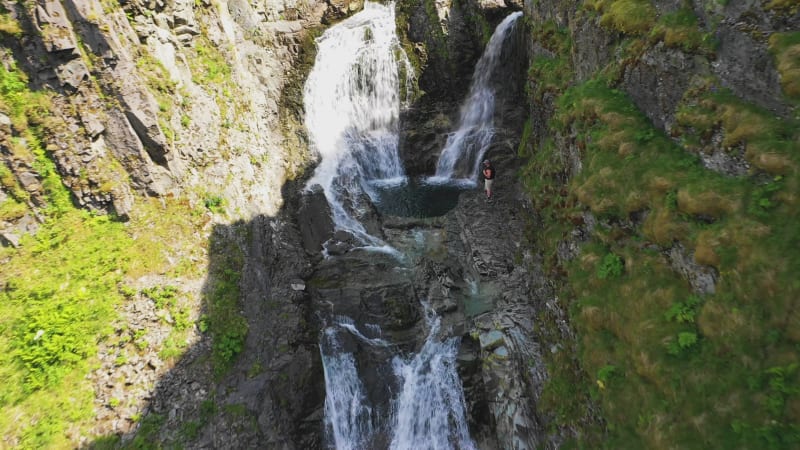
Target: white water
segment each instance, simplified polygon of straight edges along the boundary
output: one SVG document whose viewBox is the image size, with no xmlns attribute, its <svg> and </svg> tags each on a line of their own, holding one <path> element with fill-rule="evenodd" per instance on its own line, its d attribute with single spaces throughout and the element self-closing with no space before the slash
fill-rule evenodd
<svg viewBox="0 0 800 450">
<path fill-rule="evenodd" d="M 404 64 L 406 73 L 411 73 L 410 66 L 397 38 L 393 3 L 381 4 L 367 2 L 363 11 L 328 29 L 317 41 L 318 51 L 314 65 L 305 85 L 304 100 L 311 149 L 322 158 L 308 186 L 320 184 L 331 207 L 335 228 L 351 232 L 364 246 L 386 250 L 386 244 L 379 239 L 370 235 L 359 220 L 368 210 L 373 191 L 371 187 L 374 183 L 405 183 L 405 174 L 398 156 L 398 121 L 401 103 L 398 64 Z"/>
<path fill-rule="evenodd" d="M 399 396 L 395 401 L 393 419 L 393 431 L 390 450 L 446 449 L 458 448 L 464 450 L 475 449 L 475 445 L 470 437 L 466 422 L 466 407 L 460 380 L 456 370 L 456 358 L 459 344 L 457 336 L 441 341 L 438 336 L 440 320 L 431 309 L 426 306 L 426 320 L 430 329 L 424 345 L 418 354 L 409 359 L 395 357 L 393 364 L 394 372 L 403 385 Z"/>
<path fill-rule="evenodd" d="M 491 142 L 494 132 L 493 121 L 495 96 L 490 81 L 498 65 L 500 53 L 504 42 L 510 34 L 517 19 L 521 16 L 523 12 L 515 12 L 506 17 L 496 28 L 475 68 L 469 93 L 461 111 L 461 118 L 459 128 L 449 136 L 438 161 L 435 175 L 428 180 L 432 182 L 450 182 L 457 178 L 460 183 L 466 182 L 473 185 L 477 182 L 479 166 L 483 157 Z"/>
<path fill-rule="evenodd" d="M 361 221 L 369 209 L 374 186 L 405 182 L 406 178 L 398 156 L 398 120 L 401 105 L 398 64 L 404 64 L 406 73 L 412 73 L 395 34 L 394 3 L 383 5 L 367 2 L 363 11 L 327 30 L 318 40 L 318 54 L 304 91 L 307 128 L 311 147 L 320 156 L 320 162 L 308 186 L 321 185 L 331 208 L 336 228 L 350 232 L 368 249 L 396 252 L 384 242 L 368 233 Z M 467 425 L 464 396 L 456 368 L 457 338 L 441 339 L 439 318 L 426 306 L 425 311 L 428 334 L 418 354 L 401 356 L 393 344 L 381 338 L 380 329 L 372 324 L 361 331 L 352 319 L 339 317 L 323 332 L 320 347 L 326 387 L 325 428 L 329 443 L 339 450 L 366 449 L 385 441 L 394 450 L 441 449 L 475 449 Z M 469 100 L 463 109 L 461 128 L 449 138 L 443 159 L 455 151 L 452 162 L 439 163 L 436 176 L 448 180 L 457 176 L 464 178 L 453 182 L 475 183 L 473 173 L 491 140 L 494 94 L 489 87 L 488 78 L 496 66 L 501 45 L 519 12 L 501 22 L 476 68 Z M 370 396 L 359 374 L 359 361 L 353 352 L 359 347 L 375 351 L 375 355 L 396 355 L 383 361 L 369 361 L 369 365 L 386 369 L 386 386 L 399 391 L 391 394 L 391 410 L 369 400 L 377 386 L 370 386 Z"/>
<path fill-rule="evenodd" d="M 362 382 L 358 376 L 354 355 L 342 350 L 339 343 L 336 329 L 332 327 L 325 330 L 320 348 L 323 363 L 326 392 L 324 409 L 326 432 L 333 437 L 337 450 L 359 450 L 366 448 L 368 440 L 373 434 L 372 419 L 372 409 L 367 400 Z"/>
<path fill-rule="evenodd" d="M 340 333 L 348 333 L 371 347 L 389 347 L 389 343 L 381 339 L 367 337 L 347 318 L 339 317 L 334 325 L 325 329 L 320 347 L 325 377 L 326 397 L 324 409 L 326 430 L 337 450 L 368 449 L 380 428 L 379 423 L 388 423 L 391 441 L 388 447 L 392 450 L 433 450 L 446 449 L 475 450 L 475 445 L 470 437 L 467 425 L 465 400 L 456 368 L 456 359 L 459 343 L 458 337 L 443 339 L 439 336 L 440 320 L 432 309 L 425 305 L 426 324 L 429 332 L 419 353 L 406 356 L 396 355 L 392 361 L 392 371 L 400 387 L 399 393 L 392 401 L 392 409 L 385 418 L 377 416 L 365 393 L 365 389 L 360 378 L 353 353 L 344 351 L 340 343 Z"/>
</svg>

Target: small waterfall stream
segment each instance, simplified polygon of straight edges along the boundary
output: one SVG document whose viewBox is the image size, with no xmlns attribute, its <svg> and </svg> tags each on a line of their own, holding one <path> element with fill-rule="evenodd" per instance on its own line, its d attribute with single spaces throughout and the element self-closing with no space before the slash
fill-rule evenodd
<svg viewBox="0 0 800 450">
<path fill-rule="evenodd" d="M 449 136 L 438 161 L 435 175 L 428 180 L 432 182 L 447 182 L 456 179 L 465 183 L 474 184 L 477 180 L 480 162 L 488 148 L 494 134 L 493 119 L 495 108 L 495 93 L 490 82 L 497 67 L 503 45 L 510 34 L 518 18 L 522 16 L 522 12 L 515 12 L 506 17 L 496 28 L 475 68 L 469 93 L 461 111 L 461 118 L 459 128 Z"/>
<path fill-rule="evenodd" d="M 328 29 L 317 41 L 319 53 L 305 86 L 304 98 L 310 146 L 320 157 L 319 164 L 308 186 L 321 185 L 331 209 L 335 228 L 351 233 L 365 249 L 392 249 L 387 243 L 368 232 L 362 222 L 381 195 L 377 188 L 408 183 L 398 155 L 398 120 L 401 107 L 399 65 L 404 63 L 407 74 L 412 72 L 397 38 L 393 3 L 381 4 L 366 2 L 364 10 Z M 319 345 L 324 371 L 326 394 L 324 410 L 327 445 L 338 450 L 389 448 L 396 450 L 453 449 L 470 450 L 476 448 L 468 430 L 464 395 L 456 367 L 459 339 L 441 328 L 439 316 L 423 302 L 425 339 L 417 352 L 401 351 L 397 345 L 383 338 L 380 327 L 355 321 L 343 316 L 328 317 Z M 473 138 L 474 132 L 462 131 L 461 142 L 478 138 L 482 146 L 471 158 L 480 158 L 491 136 L 491 116 L 493 112 L 493 95 L 484 76 L 476 77 L 473 96 L 480 97 L 485 113 L 465 113 L 462 127 L 489 129 L 487 137 Z M 476 71 L 488 75 L 495 65 L 503 39 L 493 37 Z M 364 380 L 362 351 L 381 361 L 370 361 L 371 369 L 380 373 L 384 397 L 375 397 L 376 386 Z M 408 272 L 408 267 L 400 267 L 406 259 L 399 257 L 388 271 Z M 507 30 L 520 14 L 515 14 L 497 29 Z M 455 172 L 456 160 L 449 172 L 436 175 L 450 178 Z M 480 107 L 467 106 L 464 111 Z"/>
</svg>

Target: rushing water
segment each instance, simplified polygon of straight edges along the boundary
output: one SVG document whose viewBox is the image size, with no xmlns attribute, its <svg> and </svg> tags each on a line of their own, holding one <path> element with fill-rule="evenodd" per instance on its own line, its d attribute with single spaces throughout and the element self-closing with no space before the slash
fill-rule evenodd
<svg viewBox="0 0 800 450">
<path fill-rule="evenodd" d="M 389 247 L 385 243 L 367 232 L 361 221 L 372 206 L 401 205 L 393 214 L 424 215 L 442 213 L 453 206 L 438 196 L 449 192 L 433 189 L 428 184 L 408 183 L 398 156 L 398 118 L 401 105 L 399 65 L 403 65 L 406 73 L 411 72 L 395 32 L 394 3 L 383 5 L 367 2 L 363 11 L 330 28 L 317 41 L 319 52 L 305 87 L 306 124 L 312 148 L 321 158 L 309 186 L 319 184 L 324 190 L 337 229 L 348 231 L 366 247 Z M 331 319 L 321 335 L 320 348 L 325 377 L 326 397 L 324 409 L 326 437 L 330 446 L 340 450 L 383 448 L 398 450 L 475 448 L 467 427 L 465 400 L 456 367 L 459 340 L 441 332 L 439 317 L 424 304 L 427 335 L 419 351 L 411 354 L 401 352 L 394 344 L 384 339 L 379 326 L 355 323 L 352 319 L 339 316 Z M 464 108 L 461 127 L 449 140 L 442 159 L 456 152 L 451 163 L 441 161 L 437 176 L 450 179 L 466 164 L 461 176 L 469 179 L 469 172 L 485 150 L 491 136 L 494 95 L 488 86 L 488 77 L 497 63 L 499 48 L 518 14 L 514 14 L 498 27 L 476 69 L 470 100 Z M 430 211 L 417 211 L 409 202 L 428 201 L 434 206 Z M 372 372 L 372 381 L 362 372 L 367 365 Z"/>
<path fill-rule="evenodd" d="M 408 64 L 397 37 L 393 2 L 385 5 L 367 2 L 363 11 L 328 29 L 317 41 L 318 51 L 314 65 L 305 85 L 304 98 L 306 122 L 311 148 L 322 158 L 309 185 L 321 184 L 332 210 L 335 227 L 351 233 L 365 245 L 384 246 L 383 242 L 368 233 L 359 219 L 369 208 L 374 184 L 395 184 L 405 182 L 405 174 L 398 156 L 398 119 L 401 106 L 399 64 Z"/>
<path fill-rule="evenodd" d="M 430 181 L 446 182 L 457 179 L 472 185 L 477 181 L 479 166 L 483 157 L 491 142 L 494 133 L 493 122 L 495 94 L 490 82 L 498 64 L 502 47 L 522 12 L 517 12 L 509 15 L 497 26 L 475 68 L 468 96 L 462 108 L 459 128 L 449 136 L 438 161 L 435 175 Z"/>
<path fill-rule="evenodd" d="M 391 411 L 386 412 L 388 417 L 376 417 L 377 410 L 371 404 L 358 371 L 354 348 L 347 349 L 342 343 L 346 338 L 354 338 L 369 347 L 389 348 L 391 344 L 380 338 L 366 336 L 351 320 L 341 317 L 332 325 L 325 329 L 320 347 L 323 363 L 326 389 L 325 418 L 327 434 L 337 450 L 359 450 L 373 447 L 379 433 L 387 433 L 390 440 L 388 447 L 393 450 L 453 449 L 470 450 L 476 448 L 467 428 L 465 401 L 457 371 L 456 362 L 459 341 L 458 337 L 442 338 L 440 334 L 440 318 L 425 304 L 426 321 L 428 336 L 417 354 L 405 355 L 396 352 L 391 362 L 391 370 L 400 391 L 392 401 Z"/>
<path fill-rule="evenodd" d="M 341 348 L 337 334 L 338 330 L 333 326 L 325 330 L 320 348 L 322 357 L 326 389 L 326 396 L 324 410 L 327 434 L 331 435 L 338 450 L 359 450 L 367 447 L 368 440 L 373 433 L 373 411 L 367 400 L 364 387 L 358 375 L 354 356 L 352 352 L 346 352 Z"/>
<path fill-rule="evenodd" d="M 395 401 L 393 419 L 393 432 L 390 446 L 392 450 L 440 449 L 458 448 L 463 450 L 476 449 L 466 425 L 465 402 L 460 380 L 456 370 L 456 358 L 460 339 L 456 337 L 441 340 L 438 336 L 440 320 L 431 309 L 426 306 L 426 321 L 429 328 L 428 335 L 422 348 L 417 354 L 410 358 L 395 357 L 393 364 L 395 374 L 402 383 L 402 388 L 399 396 Z"/>
</svg>

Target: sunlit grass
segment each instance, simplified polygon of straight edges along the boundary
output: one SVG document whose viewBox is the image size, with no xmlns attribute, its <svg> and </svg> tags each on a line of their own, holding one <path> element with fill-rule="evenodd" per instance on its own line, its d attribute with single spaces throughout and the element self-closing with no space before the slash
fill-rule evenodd
<svg viewBox="0 0 800 450">
<path fill-rule="evenodd" d="M 790 33 L 775 33 L 771 35 L 769 41 L 770 49 L 776 59 L 778 71 L 779 72 L 784 93 L 790 98 L 796 100 L 800 99 L 800 32 L 792 32 Z M 799 7 L 795 5 L 795 11 Z"/>
<path fill-rule="evenodd" d="M 620 448 L 686 448 L 695 446 L 762 447 L 788 448 L 800 441 L 797 405 L 800 386 L 796 365 L 800 333 L 795 332 L 800 287 L 796 274 L 800 269 L 798 221 L 796 155 L 789 150 L 798 137 L 797 124 L 781 120 L 739 100 L 726 91 L 706 88 L 695 91 L 679 114 L 682 140 L 706 147 L 714 133 L 720 133 L 723 146 L 742 146 L 754 168 L 751 176 L 731 177 L 705 169 L 698 158 L 653 127 L 624 94 L 608 86 L 600 79 L 570 88 L 560 97 L 551 127 L 574 138 L 574 146 L 581 150 L 582 169 L 565 185 L 563 153 L 551 143 L 534 150 L 522 174 L 543 219 L 540 241 L 546 254 L 554 253 L 573 225 L 583 223 L 579 210 L 589 210 L 600 220 L 578 257 L 564 270 L 572 320 L 578 330 L 580 359 L 593 396 L 600 401 L 608 427 L 608 445 Z M 670 265 L 663 253 L 678 242 L 699 262 L 719 270 L 715 293 L 696 298 L 688 283 Z M 766 162 L 764 155 L 779 155 L 782 160 Z M 612 268 L 618 258 L 623 270 Z M 637 214 L 641 222 L 628 222 Z"/>
<path fill-rule="evenodd" d="M 644 34 L 650 31 L 654 25 L 657 15 L 657 11 L 649 0 L 591 0 L 584 3 L 588 8 L 597 12 L 600 14 L 600 24 L 604 26 L 627 34 L 640 35 Z"/>
</svg>

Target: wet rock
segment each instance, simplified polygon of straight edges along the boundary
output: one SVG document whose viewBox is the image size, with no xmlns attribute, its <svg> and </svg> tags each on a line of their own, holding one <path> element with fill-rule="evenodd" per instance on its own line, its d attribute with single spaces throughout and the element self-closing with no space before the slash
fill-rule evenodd
<svg viewBox="0 0 800 450">
<path fill-rule="evenodd" d="M 306 289 L 306 285 L 304 281 L 298 279 L 294 280 L 290 283 L 290 285 L 292 290 L 297 291 L 303 291 Z"/>
<path fill-rule="evenodd" d="M 497 330 L 493 330 L 487 333 L 482 333 L 479 338 L 480 346 L 482 350 L 492 350 L 497 347 L 502 346 L 505 342 L 505 336 L 501 331 Z"/>
<path fill-rule="evenodd" d="M 321 252 L 323 243 L 329 240 L 333 232 L 333 224 L 327 200 L 323 191 L 319 185 L 314 185 L 310 191 L 300 197 L 300 205 L 298 211 L 298 221 L 303 242 L 303 246 L 308 254 L 317 255 Z M 343 241 L 342 237 L 336 240 Z M 333 250 L 329 247 L 328 251 Z"/>
</svg>

